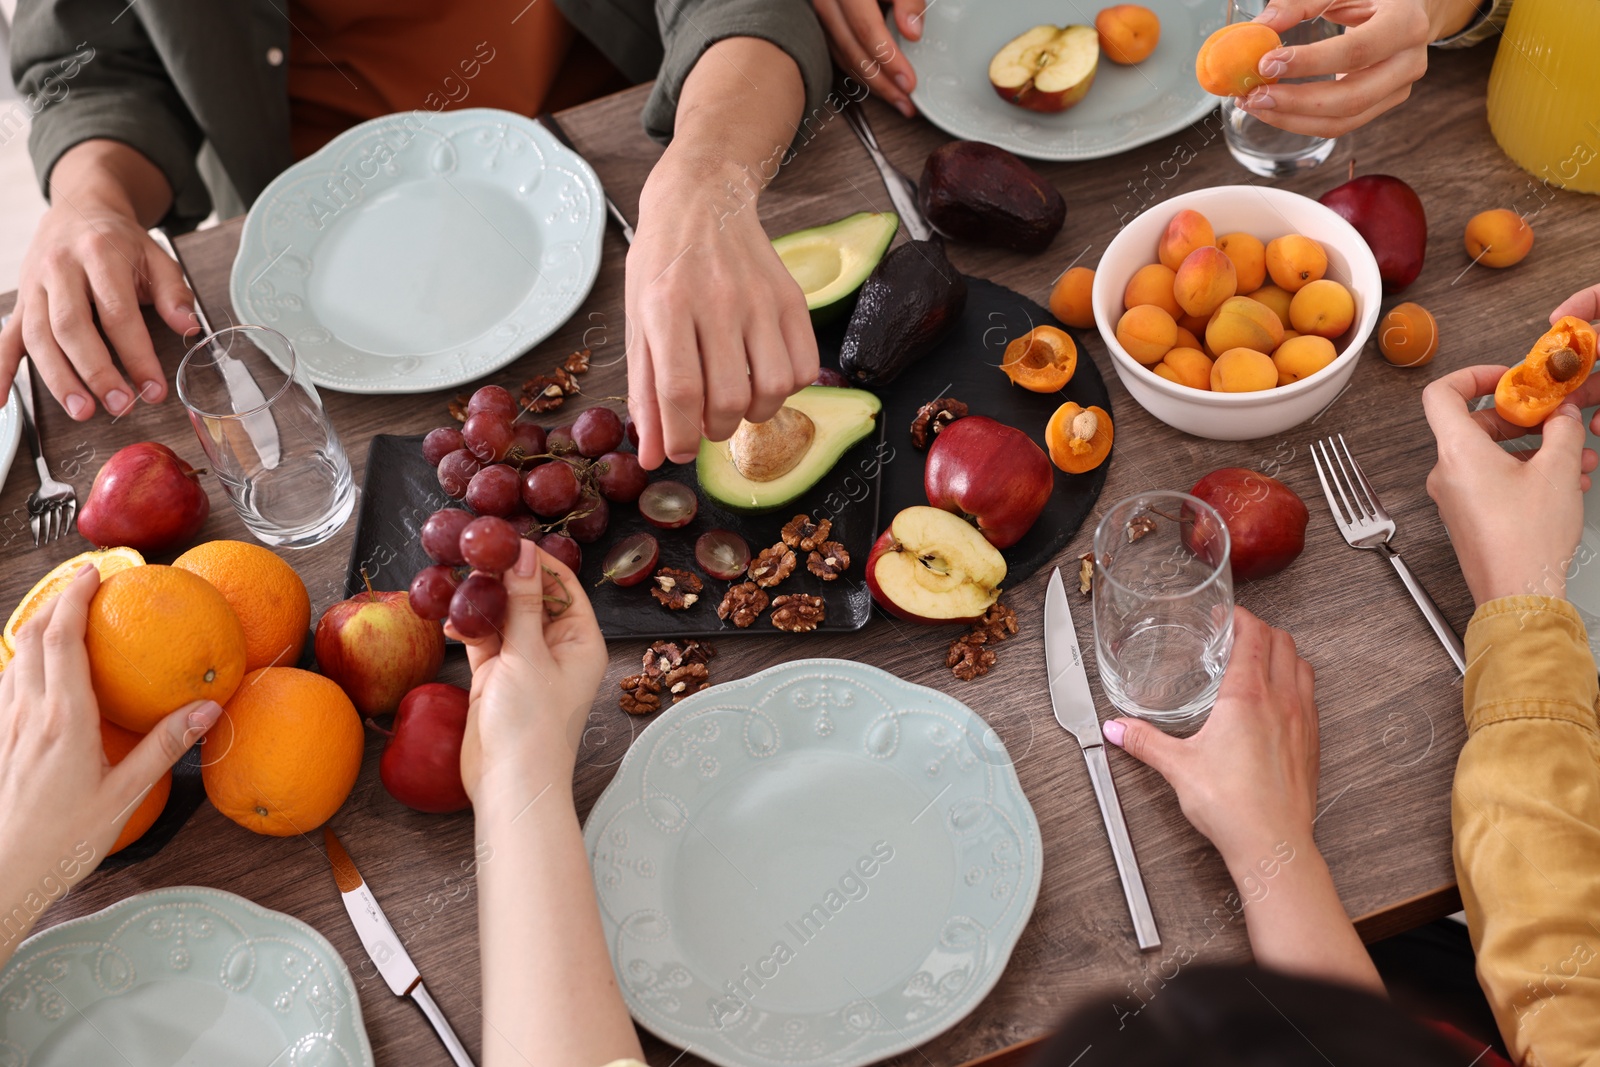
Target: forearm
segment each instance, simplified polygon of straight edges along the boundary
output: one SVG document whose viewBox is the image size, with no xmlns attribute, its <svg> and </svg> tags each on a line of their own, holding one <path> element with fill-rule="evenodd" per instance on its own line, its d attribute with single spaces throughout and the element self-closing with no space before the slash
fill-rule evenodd
<svg viewBox="0 0 1600 1067">
<path fill-rule="evenodd" d="M 167 213 L 172 201 L 172 190 L 163 172 L 139 151 L 121 142 L 107 139 L 93 139 L 79 143 L 60 156 L 50 174 L 51 202 L 86 212 L 92 209 L 114 210 L 134 218 L 144 227 L 154 226 Z"/>
<path fill-rule="evenodd" d="M 487 1067 L 536 1063 L 544 1067 L 600 1067 L 622 1057 L 641 1057 L 640 1045 L 618 990 L 602 929 L 590 868 L 571 794 L 571 767 L 555 759 L 517 761 L 523 765 L 503 767 L 499 783 L 486 783 L 474 808 L 479 846 L 479 916 L 484 1005 L 484 1062 Z"/>
</svg>

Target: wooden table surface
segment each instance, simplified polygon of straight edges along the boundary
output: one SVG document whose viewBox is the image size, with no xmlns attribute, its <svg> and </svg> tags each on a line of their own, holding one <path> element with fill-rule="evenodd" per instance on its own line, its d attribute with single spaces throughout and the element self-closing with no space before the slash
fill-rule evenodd
<svg viewBox="0 0 1600 1067">
<path fill-rule="evenodd" d="M 1466 364 L 1520 359 L 1556 302 L 1597 274 L 1600 213 L 1594 200 L 1540 187 L 1499 153 L 1486 126 L 1483 99 L 1493 48 L 1434 54 L 1432 69 L 1407 105 L 1342 140 L 1330 163 L 1284 186 L 1314 196 L 1343 180 L 1352 155 L 1363 172 L 1393 172 L 1419 190 L 1430 217 L 1428 264 L 1406 295 L 1435 313 L 1444 338 L 1439 356 L 1424 370 L 1393 369 L 1370 346 L 1348 390 L 1315 421 L 1276 439 L 1227 444 L 1183 436 L 1150 418 L 1122 389 L 1097 338 L 1087 348 L 1113 391 L 1118 440 L 1101 506 L 1148 487 L 1186 489 L 1208 470 L 1230 464 L 1274 471 L 1306 500 L 1312 515 L 1305 554 L 1283 574 L 1238 589 L 1238 602 L 1293 635 L 1317 671 L 1323 754 L 1317 834 L 1347 909 L 1370 940 L 1455 910 L 1448 807 L 1451 776 L 1462 738 L 1459 676 L 1389 567 L 1376 555 L 1348 550 L 1330 521 L 1306 451 L 1314 436 L 1342 431 L 1400 526 L 1396 544 L 1459 631 L 1472 606 L 1424 483 L 1434 455 L 1418 396 L 1430 379 Z M 1041 1035 L 1072 1005 L 1133 1012 L 1192 958 L 1210 963 L 1247 958 L 1246 926 L 1228 907 L 1232 886 L 1217 854 L 1187 823 L 1158 775 L 1113 751 L 1111 764 L 1165 944 L 1159 954 L 1139 954 L 1080 753 L 1050 716 L 1042 662 L 1043 572 L 1008 591 L 1022 626 L 987 679 L 958 683 L 942 665 L 947 630 L 914 631 L 879 616 L 861 633 L 800 640 L 723 639 L 713 680 L 731 680 L 770 666 L 776 657 L 835 656 L 861 660 L 958 696 L 986 718 L 1008 746 L 1044 833 L 1044 882 L 1034 913 L 998 986 L 965 1022 L 892 1064 L 951 1067 Z M 368 961 L 340 904 L 318 839 L 255 837 L 204 805 L 163 853 L 132 868 L 97 873 L 44 917 L 45 926 L 157 887 L 190 884 L 228 889 L 308 922 L 330 938 L 354 971 L 378 1065 L 447 1063 L 445 1053 L 415 1008 L 391 995 Z M 460 875 L 472 856 L 471 818 L 413 814 L 386 795 L 375 771 L 380 742 L 371 738 L 356 791 L 333 821 L 463 1040 L 476 1052 L 481 1028 L 475 896 Z M 1071 262 L 1093 265 L 1124 219 L 1181 191 L 1251 180 L 1228 156 L 1214 115 L 1186 131 L 1110 160 L 1039 166 L 1069 203 L 1066 226 L 1048 253 L 1035 257 L 955 245 L 955 265 L 1044 302 L 1054 278 Z M 815 133 L 760 201 L 763 222 L 772 235 L 890 204 L 874 170 L 846 126 L 824 110 Z M 623 241 L 608 227 L 600 278 L 580 310 L 556 335 L 491 380 L 517 383 L 583 344 L 594 348 L 596 368 L 585 383 L 595 396 L 623 394 Z M 48 401 L 41 421 L 49 455 L 83 498 L 98 467 L 116 448 L 143 439 L 168 442 L 197 464 L 202 455 L 177 400 L 77 426 Z M 561 119 L 614 198 L 633 216 L 641 183 L 660 151 L 639 129 L 642 87 L 573 110 Z M 616 642 L 575 781 L 580 811 L 588 811 L 643 721 L 617 709 L 616 681 L 637 669 L 640 643 Z M 369 397 L 323 392 L 360 480 L 371 434 L 421 432 L 445 421 L 446 394 Z M 87 547 L 76 535 L 37 549 L 28 537 L 24 499 L 35 483 L 23 449 L 0 496 L 4 550 L 0 603 L 12 604 L 46 568 Z M 1472 213 L 1499 205 L 1532 214 L 1539 241 L 1529 261 L 1507 272 L 1470 268 L 1460 234 Z M 213 319 L 227 318 L 227 280 L 240 229 L 236 220 L 180 242 Z M 317 613 L 341 597 L 350 528 L 322 546 L 286 555 L 307 581 Z M 874 102 L 870 114 L 887 154 L 912 176 L 944 135 L 922 120 L 906 122 Z M 214 480 L 206 539 L 246 536 Z M 647 1058 L 656 1067 L 702 1062 L 646 1036 Z M 169 374 L 183 351 L 178 338 L 154 327 Z M 1093 518 L 1059 557 L 1070 562 L 1090 546 Z M 451 656 L 442 678 L 465 683 L 465 659 Z"/>
</svg>

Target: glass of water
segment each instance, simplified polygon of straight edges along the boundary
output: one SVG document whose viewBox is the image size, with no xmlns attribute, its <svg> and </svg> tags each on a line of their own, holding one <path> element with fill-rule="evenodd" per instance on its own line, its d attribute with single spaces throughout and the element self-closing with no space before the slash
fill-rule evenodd
<svg viewBox="0 0 1600 1067">
<path fill-rule="evenodd" d="M 1299 171 L 1315 168 L 1328 159 L 1337 144 L 1335 139 L 1287 132 L 1262 121 L 1240 107 L 1237 98 L 1227 97 L 1221 104 L 1224 138 L 1233 157 L 1250 172 L 1267 177 L 1284 177 Z M 1320 17 L 1301 23 L 1280 35 L 1285 46 L 1305 45 L 1337 35 L 1342 28 Z M 1252 20 L 1265 9 L 1267 0 L 1232 0 L 1230 22 Z M 1282 79 L 1283 83 L 1292 84 L 1333 79 L 1333 75 L 1312 78 Z"/>
<path fill-rule="evenodd" d="M 1228 529 L 1216 510 L 1192 495 L 1174 491 L 1150 491 L 1122 500 L 1110 508 L 1097 527 L 1094 541 L 1093 614 L 1098 669 L 1106 695 L 1122 712 L 1174 729 L 1199 725 L 1213 704 L 1230 654 L 1232 639 L 1233 593 Z"/>
<path fill-rule="evenodd" d="M 328 539 L 341 528 L 353 510 L 355 494 L 348 459 L 314 388 L 299 365 L 290 340 L 270 327 L 242 325 L 220 330 L 200 340 L 186 354 L 176 374 L 177 389 L 199 439 L 232 504 L 252 534 L 265 544 L 293 548 L 309 547 Z"/>
</svg>

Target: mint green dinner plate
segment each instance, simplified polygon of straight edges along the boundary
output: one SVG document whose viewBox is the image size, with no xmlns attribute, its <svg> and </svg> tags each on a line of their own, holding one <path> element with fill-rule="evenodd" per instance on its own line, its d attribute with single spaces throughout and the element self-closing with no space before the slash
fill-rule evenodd
<svg viewBox="0 0 1600 1067">
<path fill-rule="evenodd" d="M 969 1014 L 997 982 L 1034 906 L 1042 874 L 1040 830 L 1001 742 L 975 713 L 949 696 L 854 662 L 811 658 L 702 691 L 663 712 L 637 737 L 587 821 L 585 835 L 618 981 L 634 1018 L 653 1033 L 713 1063 L 733 1067 L 867 1064 L 925 1043 Z"/>
<path fill-rule="evenodd" d="M 222 1067 L 373 1067 L 355 984 L 335 949 L 310 926 L 233 894 L 207 888 L 179 887 L 135 895 L 94 914 L 63 922 L 27 939 L 0 975 L 0 1067 Z"/>
</svg>

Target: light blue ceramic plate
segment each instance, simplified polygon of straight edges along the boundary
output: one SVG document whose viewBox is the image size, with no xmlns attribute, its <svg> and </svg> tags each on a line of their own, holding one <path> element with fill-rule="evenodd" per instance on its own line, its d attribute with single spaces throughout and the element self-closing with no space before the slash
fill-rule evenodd
<svg viewBox="0 0 1600 1067">
<path fill-rule="evenodd" d="M 1194 60 L 1205 37 L 1224 23 L 1224 5 L 1218 0 L 1139 0 L 1162 21 L 1159 47 L 1141 63 L 1124 67 L 1101 57 L 1093 83 L 1083 101 L 1063 112 L 1047 115 L 1026 110 L 1001 100 L 988 80 L 988 66 L 995 53 L 1015 36 L 1038 24 L 1093 24 L 1098 11 L 1113 1 L 1057 0 L 941 0 L 928 6 L 921 41 L 899 40 L 919 79 L 911 99 L 929 120 L 953 136 L 989 142 L 1031 159 L 1082 160 L 1106 157 L 1165 137 L 1199 121 L 1220 103 L 1198 86 Z M 1191 142 L 1191 151 L 1199 148 L 1204 140 Z M 1220 137 L 1220 127 L 1207 132 Z"/>
<path fill-rule="evenodd" d="M 101 911 L 50 928 L 26 940 L 0 975 L 0 1066 L 19 1067 L 226 1065 L 233 1067 L 373 1067 L 355 985 L 335 949 L 310 926 L 238 896 L 209 888 L 180 887 L 138 894 Z"/>
<path fill-rule="evenodd" d="M 976 714 L 949 696 L 850 661 L 815 659 L 792 662 L 694 695 L 660 714 L 634 743 L 588 819 L 585 835 L 618 980 L 635 1020 L 664 1039 L 726 1067 L 868 1064 L 924 1043 L 964 1018 L 995 985 L 1033 908 L 1042 873 L 1040 830 L 1001 743 Z"/>
<path fill-rule="evenodd" d="M 242 321 L 271 326 L 289 337 L 315 385 L 337 390 L 368 393 L 421 392 L 469 382 L 504 366 L 559 328 L 585 299 L 598 272 L 605 213 L 599 181 L 587 163 L 531 119 L 493 108 L 437 112 L 415 111 L 374 119 L 349 130 L 275 179 L 250 208 L 231 275 L 231 300 Z"/>
</svg>

